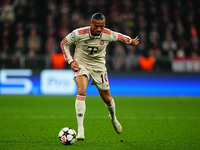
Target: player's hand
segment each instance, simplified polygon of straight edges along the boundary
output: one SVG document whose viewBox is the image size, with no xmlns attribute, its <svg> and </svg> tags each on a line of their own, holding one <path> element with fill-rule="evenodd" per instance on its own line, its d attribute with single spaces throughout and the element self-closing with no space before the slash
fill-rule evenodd
<svg viewBox="0 0 200 150">
<path fill-rule="evenodd" d="M 75 72 L 80 70 L 82 68 L 80 68 L 78 63 L 74 61 L 74 62 L 71 63 L 71 69 Z"/>
<path fill-rule="evenodd" d="M 135 46 L 139 44 L 139 39 L 137 35 L 136 38 L 132 39 L 131 45 Z"/>
</svg>

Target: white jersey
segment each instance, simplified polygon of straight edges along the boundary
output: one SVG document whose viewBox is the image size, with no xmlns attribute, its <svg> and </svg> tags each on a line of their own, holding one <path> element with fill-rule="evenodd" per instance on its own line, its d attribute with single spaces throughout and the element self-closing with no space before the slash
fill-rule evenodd
<svg viewBox="0 0 200 150">
<path fill-rule="evenodd" d="M 119 40 L 128 44 L 132 43 L 131 42 L 131 38 L 128 36 L 110 30 L 106 28 L 105 27 L 101 34 L 102 35 L 96 36 L 91 35 L 90 26 L 86 26 L 88 27 L 79 28 L 75 30 L 69 34 L 64 38 L 60 44 L 65 59 L 69 64 L 74 61 L 75 59 L 75 61 L 79 63 L 79 65 L 84 65 L 85 69 L 90 69 L 96 71 L 105 71 L 106 69 L 105 64 L 106 48 L 107 46 L 110 42 Z M 74 59 L 73 61 L 73 59 L 70 53 L 69 46 L 73 44 L 77 45 L 76 46 L 74 57 Z"/>
</svg>

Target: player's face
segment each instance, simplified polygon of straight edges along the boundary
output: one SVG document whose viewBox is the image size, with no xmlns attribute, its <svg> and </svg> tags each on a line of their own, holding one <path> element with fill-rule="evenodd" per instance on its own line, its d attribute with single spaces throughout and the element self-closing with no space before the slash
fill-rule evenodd
<svg viewBox="0 0 200 150">
<path fill-rule="evenodd" d="M 99 20 L 93 19 L 93 22 L 90 23 L 91 29 L 91 34 L 94 36 L 99 36 L 103 30 L 105 26 L 105 20 Z"/>
</svg>

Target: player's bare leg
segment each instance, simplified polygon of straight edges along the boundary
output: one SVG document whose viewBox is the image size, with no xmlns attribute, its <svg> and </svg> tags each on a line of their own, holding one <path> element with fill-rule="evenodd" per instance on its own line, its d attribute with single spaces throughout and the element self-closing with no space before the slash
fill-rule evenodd
<svg viewBox="0 0 200 150">
<path fill-rule="evenodd" d="M 78 125 L 78 132 L 77 139 L 80 140 L 84 140 L 85 136 L 84 135 L 84 128 L 83 124 L 86 107 L 85 104 L 86 95 L 86 91 L 88 83 L 88 78 L 84 75 L 82 75 L 77 77 L 76 76 L 75 81 L 77 86 L 78 92 L 76 99 L 75 105 L 77 121 Z"/>
<path fill-rule="evenodd" d="M 101 96 L 104 101 L 106 105 L 105 105 L 108 110 L 110 114 L 109 115 L 109 119 L 111 120 L 115 130 L 118 134 L 121 134 L 122 132 L 122 127 L 120 123 L 118 122 L 115 111 L 115 104 L 114 100 L 111 96 L 110 94 L 110 90 L 109 89 L 107 90 L 101 90 L 99 89 L 100 96 Z"/>
</svg>

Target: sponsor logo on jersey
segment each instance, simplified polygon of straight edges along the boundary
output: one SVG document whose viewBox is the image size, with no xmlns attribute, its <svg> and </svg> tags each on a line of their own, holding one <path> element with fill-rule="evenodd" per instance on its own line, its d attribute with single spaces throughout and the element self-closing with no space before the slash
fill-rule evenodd
<svg viewBox="0 0 200 150">
<path fill-rule="evenodd" d="M 76 35 L 75 36 L 75 32 L 72 32 L 71 35 L 71 39 L 74 39 Z"/>
<path fill-rule="evenodd" d="M 103 39 L 102 41 L 101 39 L 100 44 L 103 45 L 104 43 Z"/>
<path fill-rule="evenodd" d="M 115 32 L 112 32 L 112 35 L 114 39 L 117 39 L 117 36 Z"/>
</svg>

